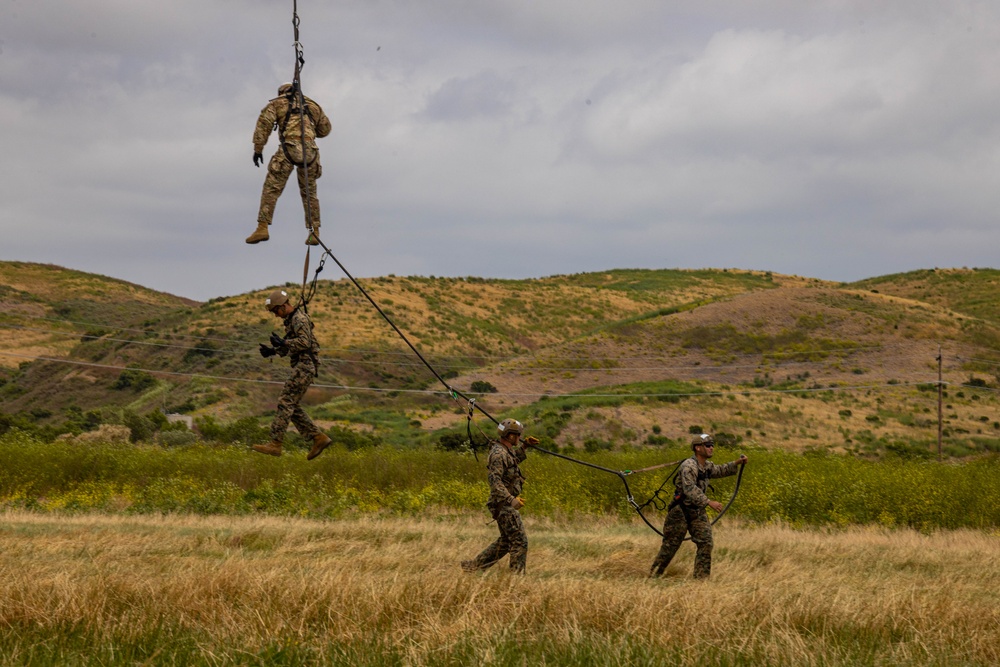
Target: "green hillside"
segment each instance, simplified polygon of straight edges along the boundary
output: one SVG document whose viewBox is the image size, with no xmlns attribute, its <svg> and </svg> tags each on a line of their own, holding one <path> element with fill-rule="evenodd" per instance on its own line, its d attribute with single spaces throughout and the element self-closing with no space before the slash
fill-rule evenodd
<svg viewBox="0 0 1000 667">
<path fill-rule="evenodd" d="M 888 276 L 846 286 L 807 278 L 737 270 L 616 270 L 527 280 L 384 276 L 360 282 L 449 384 L 464 392 L 479 391 L 479 403 L 493 414 L 509 413 L 523 418 L 555 446 L 581 448 L 654 447 L 679 443 L 694 428 L 724 432 L 735 442 L 802 450 L 928 453 L 936 443 L 936 359 L 941 344 L 944 380 L 949 385 L 946 421 L 949 452 L 958 455 L 1000 447 L 996 392 L 1000 327 L 986 298 L 995 271 L 939 271 Z M 249 416 L 266 421 L 288 366 L 260 358 L 255 349 L 281 323 L 261 307 L 268 290 L 195 303 L 103 277 L 42 265 L 0 262 L 0 290 L 5 306 L 0 323 L 16 337 L 0 385 L 0 411 L 22 426 L 84 430 L 127 413 L 181 412 L 226 423 Z M 442 387 L 348 280 L 321 281 L 310 309 L 323 350 L 321 376 L 306 398 L 312 414 L 324 423 L 388 442 L 435 442 L 463 430 L 465 405 L 441 396 Z M 39 355 L 59 361 L 27 361 Z"/>
</svg>

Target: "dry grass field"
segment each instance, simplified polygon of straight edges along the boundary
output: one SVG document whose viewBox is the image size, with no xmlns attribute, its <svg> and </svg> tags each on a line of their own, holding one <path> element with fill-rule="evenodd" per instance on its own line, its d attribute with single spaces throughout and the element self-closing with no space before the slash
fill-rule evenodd
<svg viewBox="0 0 1000 667">
<path fill-rule="evenodd" d="M 276 518 L 79 515 L 44 515 L 15 512 L 0 515 L 0 664 L 369 665 L 987 665 L 1000 663 L 1000 538 L 975 530 L 924 534 L 903 530 L 854 529 L 835 531 L 743 526 L 727 520 L 717 528 L 713 577 L 700 583 L 691 579 L 693 547 L 685 544 L 662 580 L 645 577 L 659 538 L 647 529 L 607 521 L 558 523 L 526 517 L 530 544 L 527 575 L 511 576 L 503 566 L 474 576 L 460 572 L 457 561 L 471 556 L 493 539 L 495 530 L 483 514 L 444 514 L 418 519 L 368 517 L 339 522 Z"/>
</svg>

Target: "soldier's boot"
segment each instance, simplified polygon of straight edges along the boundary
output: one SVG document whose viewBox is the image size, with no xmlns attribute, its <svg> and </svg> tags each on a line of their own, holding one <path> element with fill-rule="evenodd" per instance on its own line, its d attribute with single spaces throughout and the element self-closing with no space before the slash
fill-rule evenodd
<svg viewBox="0 0 1000 667">
<path fill-rule="evenodd" d="M 269 239 L 268 224 L 263 222 L 259 222 L 256 230 L 244 241 L 248 244 L 256 244 L 263 241 L 267 241 Z"/>
<path fill-rule="evenodd" d="M 317 226 L 310 231 L 307 237 L 306 244 L 308 245 L 315 246 L 319 245 L 319 227 Z"/>
<path fill-rule="evenodd" d="M 475 560 L 466 560 L 461 562 L 461 567 L 463 571 L 468 572 L 474 572 L 479 569 L 476 564 Z"/>
<path fill-rule="evenodd" d="M 282 443 L 275 441 L 273 441 L 267 444 L 259 444 L 253 445 L 252 449 L 260 453 L 275 456 L 282 456 Z"/>
<path fill-rule="evenodd" d="M 307 456 L 307 460 L 312 460 L 320 455 L 324 449 L 330 445 L 332 441 L 328 436 L 322 433 L 318 433 L 313 436 L 313 445 Z"/>
</svg>

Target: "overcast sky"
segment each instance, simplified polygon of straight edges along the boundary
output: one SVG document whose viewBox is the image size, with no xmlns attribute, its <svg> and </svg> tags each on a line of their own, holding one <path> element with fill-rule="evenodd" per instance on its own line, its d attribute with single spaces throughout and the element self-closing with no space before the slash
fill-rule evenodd
<svg viewBox="0 0 1000 667">
<path fill-rule="evenodd" d="M 621 268 L 747 268 L 847 281 L 923 267 L 998 267 L 1000 194 L 1000 3 L 989 1 L 614 0 L 298 0 L 304 91 L 323 105 L 334 127 L 321 141 L 323 239 L 355 276 L 420 275 L 520 278 Z M 250 247 L 265 170 L 253 167 L 251 137 L 259 110 L 293 74 L 292 0 L 0 0 L 0 130 L 4 138 L 0 185 L 0 259 L 46 262 L 103 274 L 200 300 L 301 280 L 305 230 L 294 176 L 279 203 L 269 242 Z M 342 277 L 331 261 L 322 277 Z M 273 136 L 264 157 L 278 148 Z"/>
</svg>

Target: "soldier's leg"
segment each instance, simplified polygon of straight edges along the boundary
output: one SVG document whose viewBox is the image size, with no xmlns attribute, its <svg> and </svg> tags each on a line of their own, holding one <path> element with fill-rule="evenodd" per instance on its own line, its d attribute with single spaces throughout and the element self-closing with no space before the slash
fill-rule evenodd
<svg viewBox="0 0 1000 667">
<path fill-rule="evenodd" d="M 683 542 L 688 529 L 687 521 L 682 506 L 678 505 L 670 509 L 664 522 L 662 542 L 658 553 L 654 559 L 649 575 L 655 577 L 662 575 Z"/>
<path fill-rule="evenodd" d="M 705 578 L 709 576 L 711 571 L 711 562 L 713 546 L 713 536 L 711 524 L 705 511 L 701 510 L 697 515 L 692 518 L 690 529 L 693 541 L 697 547 L 694 565 L 694 578 Z"/>
<path fill-rule="evenodd" d="M 500 527 L 500 536 L 471 561 L 463 561 L 463 569 L 469 570 L 486 569 L 490 567 L 506 555 L 510 550 L 510 544 L 506 535 L 502 527 Z M 498 526 L 500 526 L 499 513 L 496 511 L 492 511 L 493 517 L 497 520 Z"/>
<path fill-rule="evenodd" d="M 316 181 L 321 177 L 322 171 L 319 156 L 317 151 L 315 161 L 310 164 L 308 168 L 308 186 L 306 180 L 306 170 L 300 166 L 296 168 L 300 194 L 303 204 L 303 209 L 305 213 L 308 200 L 308 209 L 311 217 L 312 227 L 317 230 L 320 226 L 320 203 L 318 198 Z M 307 228 L 310 226 L 307 220 Z"/>
<path fill-rule="evenodd" d="M 509 566 L 511 571 L 517 573 L 524 573 L 526 568 L 526 562 L 528 547 L 528 543 L 521 516 L 517 510 L 510 508 L 504 508 L 499 513 L 497 519 L 498 525 L 508 544 L 510 557 Z"/>
<path fill-rule="evenodd" d="M 257 224 L 271 224 L 277 200 L 282 192 L 292 171 L 293 167 L 280 149 L 273 155 L 268 165 L 268 172 L 263 185 Z"/>
<path fill-rule="evenodd" d="M 310 383 L 303 383 L 300 376 L 293 370 L 293 374 L 285 383 L 278 400 L 275 415 L 270 426 L 270 434 L 272 441 L 279 443 L 283 441 L 289 423 L 297 408 L 301 411 L 299 403 Z"/>
<path fill-rule="evenodd" d="M 302 408 L 300 402 L 304 395 L 316 376 L 315 367 L 311 361 L 302 360 L 295 368 L 289 382 L 294 382 L 300 392 L 290 418 L 296 429 L 304 438 L 311 438 L 320 431 Z"/>
</svg>

